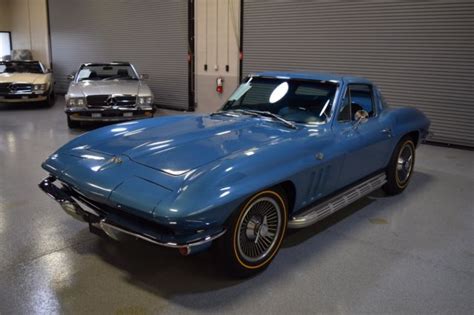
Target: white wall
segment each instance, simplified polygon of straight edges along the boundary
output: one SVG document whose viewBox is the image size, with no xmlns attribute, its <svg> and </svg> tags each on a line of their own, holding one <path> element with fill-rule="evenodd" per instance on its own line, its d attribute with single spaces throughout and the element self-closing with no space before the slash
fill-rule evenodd
<svg viewBox="0 0 474 315">
<path fill-rule="evenodd" d="M 195 0 L 195 73 L 196 85 L 195 89 L 196 93 L 195 99 L 197 103 L 196 111 L 203 112 L 211 112 L 219 109 L 237 86 L 239 78 L 239 62 L 240 10 L 240 0 Z M 221 95 L 216 92 L 216 80 L 220 75 L 224 80 L 224 93 Z M 207 71 L 203 70 L 206 62 L 208 66 Z M 229 64 L 229 72 L 224 68 Z"/>
<path fill-rule="evenodd" d="M 12 33 L 12 43 L 13 49 L 27 49 L 31 50 L 34 58 L 40 61 L 48 67 L 50 66 L 49 40 L 48 29 L 46 0 L 0 0 L 1 1 L 8 2 L 8 13 L 10 17 L 10 30 Z"/>
</svg>

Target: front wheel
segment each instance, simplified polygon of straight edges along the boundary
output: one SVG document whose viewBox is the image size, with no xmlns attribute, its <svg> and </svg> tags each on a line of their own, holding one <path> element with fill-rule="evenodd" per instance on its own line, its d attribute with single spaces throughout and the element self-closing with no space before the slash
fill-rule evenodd
<svg viewBox="0 0 474 315">
<path fill-rule="evenodd" d="M 55 103 L 55 96 L 54 92 L 49 93 L 47 99 L 45 103 L 46 107 L 53 107 Z"/>
<path fill-rule="evenodd" d="M 392 156 L 386 172 L 387 176 L 387 183 L 381 188 L 389 195 L 395 195 L 401 193 L 407 186 L 413 172 L 415 160 L 415 145 L 412 139 L 408 137 L 404 137 L 397 145 Z"/>
<path fill-rule="evenodd" d="M 222 238 L 218 240 L 218 255 L 223 258 L 224 267 L 234 276 L 241 277 L 248 277 L 264 269 L 270 264 L 280 247 L 286 231 L 288 218 L 288 208 L 285 196 L 281 189 L 268 189 L 260 192 L 252 196 L 244 203 L 233 216 L 230 221 L 228 231 Z"/>
<path fill-rule="evenodd" d="M 79 128 L 80 126 L 80 121 L 75 121 L 71 119 L 69 115 L 67 115 L 67 124 L 70 129 Z"/>
</svg>

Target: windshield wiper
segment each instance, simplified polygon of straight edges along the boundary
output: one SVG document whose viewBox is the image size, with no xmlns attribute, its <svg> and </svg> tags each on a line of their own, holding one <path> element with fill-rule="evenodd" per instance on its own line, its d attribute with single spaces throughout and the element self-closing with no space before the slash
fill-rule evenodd
<svg viewBox="0 0 474 315">
<path fill-rule="evenodd" d="M 250 110 L 238 109 L 234 110 L 234 111 L 249 115 L 270 117 L 279 121 L 286 125 L 288 127 L 294 129 L 296 129 L 296 125 L 292 122 L 285 119 L 278 115 L 268 111 Z"/>
<path fill-rule="evenodd" d="M 210 116 L 222 115 L 227 116 L 234 117 L 238 117 L 238 115 L 232 114 L 231 111 L 219 110 L 221 111 L 217 111 L 210 114 Z"/>
</svg>

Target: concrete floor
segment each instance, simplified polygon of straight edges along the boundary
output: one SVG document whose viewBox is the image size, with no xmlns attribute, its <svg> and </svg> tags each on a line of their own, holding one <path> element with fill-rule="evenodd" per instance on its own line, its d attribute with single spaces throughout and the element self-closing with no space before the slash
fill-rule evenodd
<svg viewBox="0 0 474 315">
<path fill-rule="evenodd" d="M 33 106 L 0 107 L 0 314 L 67 313 L 107 314 L 192 313 L 261 314 L 341 313 L 474 314 L 474 152 L 424 145 L 418 151 L 416 171 L 408 188 L 403 194 L 395 197 L 386 197 L 379 191 L 312 227 L 289 234 L 278 256 L 266 271 L 251 279 L 238 281 L 223 278 L 214 268 L 211 253 L 204 253 L 189 257 L 181 257 L 177 252 L 152 246 L 143 242 L 119 243 L 90 234 L 86 226 L 64 214 L 57 205 L 36 187 L 45 174 L 39 164 L 59 146 L 79 135 L 82 131 L 68 131 L 60 100 L 53 109 L 37 109 Z"/>
</svg>

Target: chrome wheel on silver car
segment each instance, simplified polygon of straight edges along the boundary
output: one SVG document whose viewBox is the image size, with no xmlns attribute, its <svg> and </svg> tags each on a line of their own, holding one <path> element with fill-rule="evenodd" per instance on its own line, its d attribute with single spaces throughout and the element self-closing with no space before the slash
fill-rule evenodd
<svg viewBox="0 0 474 315">
<path fill-rule="evenodd" d="M 282 222 L 280 205 L 273 199 L 269 197 L 261 197 L 254 201 L 246 210 L 244 215 L 241 220 L 239 230 L 237 242 L 237 247 L 240 255 L 246 260 L 250 262 L 257 262 L 268 256 L 277 241 L 277 237 L 280 233 L 282 226 Z"/>
</svg>

